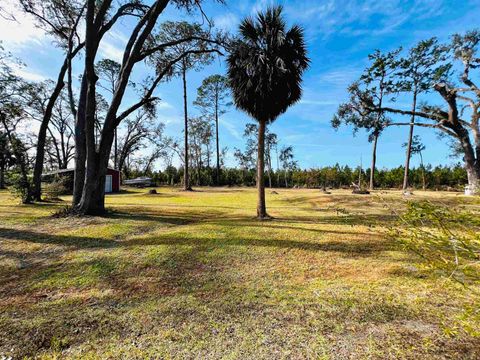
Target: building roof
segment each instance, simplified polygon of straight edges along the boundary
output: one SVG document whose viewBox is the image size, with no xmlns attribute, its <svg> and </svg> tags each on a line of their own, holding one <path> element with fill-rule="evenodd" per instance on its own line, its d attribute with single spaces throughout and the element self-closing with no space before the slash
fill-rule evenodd
<svg viewBox="0 0 480 360">
<path fill-rule="evenodd" d="M 152 178 L 146 177 L 140 177 L 136 178 L 127 180 L 124 180 L 124 183 L 128 185 L 131 184 L 137 184 L 148 183 L 152 182 Z"/>
<path fill-rule="evenodd" d="M 73 168 L 69 168 L 67 169 L 61 169 L 53 170 L 48 172 L 44 172 L 42 175 L 46 176 L 51 175 L 62 174 L 66 173 L 73 172 L 76 170 Z M 107 169 L 112 171 L 116 171 L 119 172 L 119 170 L 108 167 Z"/>
</svg>

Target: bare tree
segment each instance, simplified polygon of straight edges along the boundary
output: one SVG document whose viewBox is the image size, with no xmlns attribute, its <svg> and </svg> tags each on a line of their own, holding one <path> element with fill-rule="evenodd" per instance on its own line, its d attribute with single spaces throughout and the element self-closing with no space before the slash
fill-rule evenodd
<svg viewBox="0 0 480 360">
<path fill-rule="evenodd" d="M 54 106 L 61 93 L 65 85 L 65 76 L 68 74 L 69 81 L 71 82 L 71 71 L 72 59 L 84 48 L 84 43 L 79 34 L 78 27 L 81 20 L 84 14 L 85 6 L 82 1 L 76 1 L 60 2 L 52 0 L 19 0 L 24 12 L 33 15 L 36 20 L 39 27 L 44 29 L 49 34 L 53 36 L 56 42 L 64 51 L 64 60 L 59 71 L 55 85 L 52 89 L 45 107 L 37 138 L 36 158 L 35 162 L 33 178 L 33 195 L 36 201 L 41 201 L 41 179 L 44 163 L 45 146 L 47 137 L 48 127 L 51 119 Z"/>
<path fill-rule="evenodd" d="M 160 124 L 155 124 L 153 115 L 140 109 L 134 116 L 130 117 L 125 120 L 124 134 L 119 139 L 119 150 L 117 166 L 120 171 L 124 171 L 126 160 L 129 156 L 133 156 L 138 151 L 144 149 L 149 145 L 153 145 L 157 147 L 161 146 L 163 149 L 163 132 L 164 126 L 161 122 Z"/>
<path fill-rule="evenodd" d="M 411 150 L 410 151 L 411 155 L 416 155 L 417 153 L 420 157 L 420 165 L 422 172 L 422 189 L 425 190 L 426 188 L 426 184 L 425 169 L 423 161 L 423 157 L 422 153 L 426 148 L 424 144 L 421 141 L 420 137 L 416 134 L 409 142 L 405 143 L 402 144 L 402 147 L 407 148 L 405 147 L 410 146 Z"/>
</svg>

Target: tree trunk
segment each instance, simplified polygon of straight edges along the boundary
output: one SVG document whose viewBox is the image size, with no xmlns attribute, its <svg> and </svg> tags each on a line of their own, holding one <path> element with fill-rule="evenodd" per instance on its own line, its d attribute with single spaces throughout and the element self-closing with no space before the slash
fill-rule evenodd
<svg viewBox="0 0 480 360">
<path fill-rule="evenodd" d="M 264 173 L 264 166 L 265 144 L 265 139 L 266 121 L 259 121 L 258 142 L 257 167 L 257 188 L 258 192 L 257 211 L 257 218 L 261 220 L 269 218 L 268 217 L 266 210 L 265 194 Z"/>
<path fill-rule="evenodd" d="M 85 73 L 82 78 L 81 85 L 80 94 L 75 126 L 75 160 L 74 185 L 72 203 L 73 207 L 77 206 L 81 200 L 85 178 L 86 150 L 85 121 L 85 112 L 87 88 L 87 82 Z"/>
<path fill-rule="evenodd" d="M 33 181 L 33 196 L 35 201 L 41 201 L 41 180 L 44 162 L 47 131 L 52 114 L 54 105 L 64 86 L 63 78 L 64 78 L 67 68 L 67 60 L 65 60 L 58 78 L 54 91 L 48 101 L 38 134 L 36 150 L 36 157 L 34 166 Z"/>
<path fill-rule="evenodd" d="M 219 136 L 218 115 L 218 94 L 216 94 L 215 107 L 215 116 L 216 136 L 216 185 L 219 186 L 220 184 L 220 162 L 219 141 Z"/>
<path fill-rule="evenodd" d="M 0 189 L 5 189 L 5 165 L 3 161 L 2 161 L 0 165 Z"/>
<path fill-rule="evenodd" d="M 288 179 L 287 181 L 288 177 L 288 173 L 286 169 L 285 171 L 285 187 L 288 188 Z"/>
<path fill-rule="evenodd" d="M 182 72 L 184 103 L 184 162 L 184 191 L 191 191 L 192 189 L 190 185 L 189 172 L 189 155 L 188 150 L 189 152 L 188 143 L 188 113 L 187 92 L 186 69 L 185 61 L 182 65 Z"/>
<path fill-rule="evenodd" d="M 465 166 L 467 172 L 468 180 L 468 184 L 474 192 L 480 192 L 480 159 L 476 159 L 475 154 L 468 131 L 464 128 L 462 126 L 458 126 L 454 131 L 458 134 L 458 138 L 463 149 Z"/>
<path fill-rule="evenodd" d="M 109 158 L 113 141 L 113 133 L 108 134 L 106 133 L 103 137 L 98 151 L 91 158 L 89 155 L 87 162 L 85 182 L 82 195 L 82 198 L 77 208 L 77 213 L 88 215 L 102 215 L 105 211 L 105 184 Z"/>
<path fill-rule="evenodd" d="M 405 167 L 404 171 L 403 188 L 402 186 L 403 191 L 406 191 L 408 187 L 408 182 L 409 170 L 411 155 L 411 147 L 413 138 L 415 118 L 416 103 L 417 99 L 417 95 L 416 90 L 413 95 L 412 113 L 410 126 L 409 131 L 409 135 L 406 153 Z"/>
<path fill-rule="evenodd" d="M 425 170 L 423 161 L 423 157 L 421 152 L 419 152 L 421 165 L 422 171 L 422 188 L 424 192 L 426 189 L 426 185 Z"/>
<path fill-rule="evenodd" d="M 83 78 L 86 82 L 86 88 L 84 125 L 86 156 L 85 171 L 85 175 L 81 198 L 75 209 L 76 212 L 83 215 L 96 215 L 104 211 L 103 202 L 97 203 L 99 174 L 106 171 L 99 167 L 101 161 L 100 154 L 96 150 L 95 128 L 96 124 L 95 118 L 96 112 L 96 83 L 98 79 L 94 67 L 96 52 L 98 48 L 97 34 L 95 27 L 95 0 L 87 0 L 86 24 L 85 47 L 85 69 Z"/>
<path fill-rule="evenodd" d="M 374 177 L 376 162 L 376 153 L 378 138 L 378 134 L 376 133 L 375 132 L 374 136 L 372 152 L 372 160 L 370 176 L 370 187 L 369 185 L 370 190 L 373 190 L 374 188 Z"/>
<path fill-rule="evenodd" d="M 267 144 L 267 157 L 266 155 L 267 161 L 268 173 L 269 185 L 270 190 L 272 187 L 271 170 L 271 161 L 270 146 L 271 145 Z"/>
<path fill-rule="evenodd" d="M 118 170 L 119 169 L 118 164 L 118 141 L 117 132 L 117 128 L 115 128 L 114 139 L 114 169 Z"/>
<path fill-rule="evenodd" d="M 76 210 L 78 213 L 86 215 L 100 215 L 105 212 L 105 185 L 107 169 L 114 137 L 114 131 L 104 131 L 102 135 L 102 139 L 99 146 L 98 153 L 92 145 L 95 143 L 91 141 L 87 144 L 87 161 L 85 181 L 81 200 Z M 89 152 L 94 151 L 93 154 Z"/>
<path fill-rule="evenodd" d="M 479 166 L 471 165 L 473 164 L 466 163 L 466 168 L 468 180 L 468 184 L 471 190 L 476 194 L 480 194 L 480 170 Z"/>
</svg>

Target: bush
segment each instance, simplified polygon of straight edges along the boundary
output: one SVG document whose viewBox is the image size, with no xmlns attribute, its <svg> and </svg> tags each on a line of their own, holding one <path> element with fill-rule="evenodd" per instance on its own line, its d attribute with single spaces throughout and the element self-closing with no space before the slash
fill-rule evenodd
<svg viewBox="0 0 480 360">
<path fill-rule="evenodd" d="M 12 173 L 10 177 L 10 190 L 14 196 L 18 198 L 25 204 L 31 202 L 31 191 L 32 185 L 30 177 L 26 180 L 18 173 Z"/>
<path fill-rule="evenodd" d="M 65 177 L 56 177 L 52 182 L 45 184 L 44 189 L 45 198 L 49 200 L 58 200 L 59 196 L 68 194 L 68 184 L 69 179 Z"/>
<path fill-rule="evenodd" d="M 414 252 L 423 258 L 429 267 L 439 270 L 445 275 L 463 283 L 480 280 L 480 218 L 479 214 L 462 209 L 458 209 L 435 205 L 429 202 L 409 202 L 405 213 L 399 216 L 398 226 L 392 230 L 392 235 L 401 242 L 406 249 Z"/>
</svg>

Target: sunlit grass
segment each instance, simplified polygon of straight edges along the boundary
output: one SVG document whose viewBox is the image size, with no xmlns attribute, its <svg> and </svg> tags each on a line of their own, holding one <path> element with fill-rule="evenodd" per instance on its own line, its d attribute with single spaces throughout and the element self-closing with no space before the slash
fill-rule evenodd
<svg viewBox="0 0 480 360">
<path fill-rule="evenodd" d="M 401 250 L 386 234 L 395 217 L 392 211 L 401 210 L 405 201 L 399 191 L 379 191 L 370 196 L 353 195 L 349 191 L 334 190 L 330 196 L 317 190 L 267 190 L 268 210 L 275 220 L 260 223 L 254 218 L 256 195 L 253 189 L 201 188 L 194 192 L 183 192 L 170 188 L 158 188 L 159 195 L 147 195 L 143 189 L 107 196 L 108 216 L 95 218 L 52 218 L 52 214 L 68 204 L 70 199 L 66 196 L 62 202 L 22 206 L 6 192 L 0 193 L 0 356 L 28 356 L 86 358 L 326 358 L 475 358 L 480 356 L 480 324 L 478 288 L 466 288 L 440 277 L 433 271 L 421 270 L 418 258 Z M 414 199 L 426 199 L 443 204 L 480 209 L 480 201 L 452 193 L 415 192 Z"/>
</svg>

